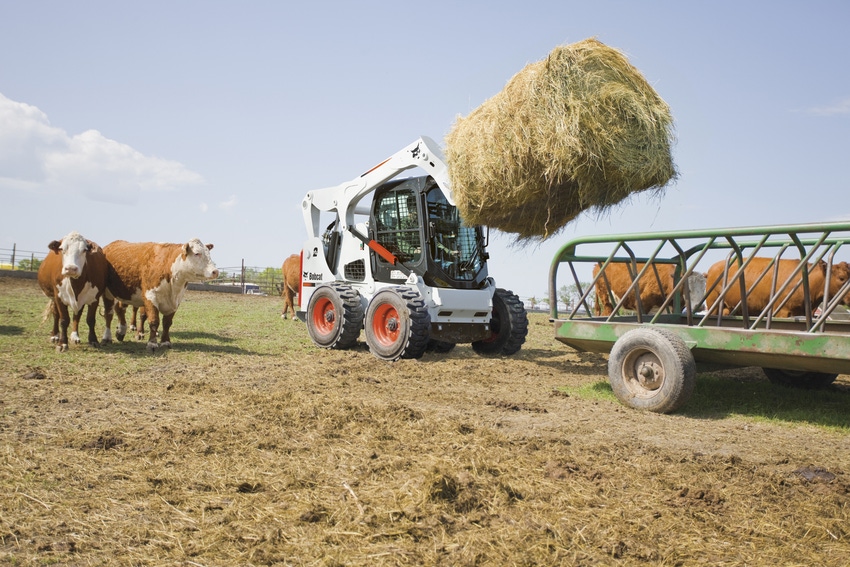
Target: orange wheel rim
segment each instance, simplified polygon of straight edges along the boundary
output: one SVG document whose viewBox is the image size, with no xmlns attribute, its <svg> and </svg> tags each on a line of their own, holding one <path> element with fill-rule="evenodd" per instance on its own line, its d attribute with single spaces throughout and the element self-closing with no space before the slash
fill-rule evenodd
<svg viewBox="0 0 850 567">
<path fill-rule="evenodd" d="M 390 346 L 394 344 L 399 340 L 400 330 L 400 319 L 398 311 L 390 304 L 386 303 L 380 305 L 375 309 L 372 321 L 372 331 L 378 342 L 385 346 Z"/>
<path fill-rule="evenodd" d="M 313 327 L 319 332 L 324 335 L 332 333 L 335 326 L 335 309 L 331 300 L 323 297 L 318 300 L 315 305 L 313 310 L 312 319 Z"/>
</svg>

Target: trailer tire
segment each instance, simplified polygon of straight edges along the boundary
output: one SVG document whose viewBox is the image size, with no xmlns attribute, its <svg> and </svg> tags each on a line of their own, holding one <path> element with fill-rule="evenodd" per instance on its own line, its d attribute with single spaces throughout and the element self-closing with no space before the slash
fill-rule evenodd
<svg viewBox="0 0 850 567">
<path fill-rule="evenodd" d="M 349 286 L 341 284 L 320 285 L 312 294 L 307 308 L 306 319 L 308 333 L 314 344 L 322 348 L 339 349 L 347 349 L 353 347 L 357 342 L 363 322 L 364 315 L 359 293 Z"/>
<path fill-rule="evenodd" d="M 490 323 L 491 334 L 488 338 L 472 342 L 473 351 L 481 355 L 512 355 L 519 351 L 525 341 L 528 330 L 528 317 L 522 302 L 512 291 L 496 288 L 493 298 L 493 310 Z"/>
<path fill-rule="evenodd" d="M 682 339 L 674 333 L 667 330 L 650 327 L 642 327 L 627 332 L 616 341 L 610 353 L 608 365 L 609 380 L 614 393 L 621 403 L 633 408 L 658 413 L 668 413 L 677 410 L 687 402 L 694 390 L 696 373 L 696 365 L 692 354 Z"/>
<path fill-rule="evenodd" d="M 420 358 L 424 353 L 429 343 L 430 327 L 430 316 L 424 301 L 416 290 L 405 287 L 385 288 L 376 293 L 366 309 L 365 322 L 366 341 L 374 356 L 382 360 L 393 361 L 403 358 L 408 359 Z"/>
<path fill-rule="evenodd" d="M 782 386 L 809 389 L 818 389 L 827 387 L 836 380 L 838 374 L 827 373 L 811 371 L 795 371 L 771 368 L 762 368 L 763 372 L 772 383 Z"/>
</svg>

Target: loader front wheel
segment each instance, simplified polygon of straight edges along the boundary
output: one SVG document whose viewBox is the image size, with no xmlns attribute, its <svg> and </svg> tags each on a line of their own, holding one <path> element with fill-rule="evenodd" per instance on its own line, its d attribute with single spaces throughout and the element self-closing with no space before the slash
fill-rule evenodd
<svg viewBox="0 0 850 567">
<path fill-rule="evenodd" d="M 496 288 L 493 298 L 493 309 L 490 324 L 491 335 L 487 338 L 472 342 L 473 351 L 482 355 L 512 355 L 519 351 L 526 338 L 528 330 L 528 317 L 521 300 L 512 291 Z"/>
<path fill-rule="evenodd" d="M 677 335 L 667 330 L 650 327 L 639 327 L 624 334 L 615 342 L 609 356 L 608 369 L 610 384 L 615 395 L 625 406 L 658 413 L 668 413 L 679 409 L 690 397 L 695 387 L 696 365 L 692 354 L 683 340 Z"/>
<path fill-rule="evenodd" d="M 350 348 L 356 344 L 362 325 L 364 315 L 359 293 L 348 286 L 341 284 L 331 284 L 318 287 L 312 295 L 307 308 L 306 318 L 308 333 L 314 344 L 322 348 L 341 349 Z"/>
<path fill-rule="evenodd" d="M 424 302 L 417 291 L 407 287 L 386 288 L 375 294 L 367 308 L 365 318 L 365 330 L 367 343 L 374 356 L 382 360 L 393 361 L 403 358 L 420 358 L 428 346 L 430 330 L 430 317 Z"/>
</svg>

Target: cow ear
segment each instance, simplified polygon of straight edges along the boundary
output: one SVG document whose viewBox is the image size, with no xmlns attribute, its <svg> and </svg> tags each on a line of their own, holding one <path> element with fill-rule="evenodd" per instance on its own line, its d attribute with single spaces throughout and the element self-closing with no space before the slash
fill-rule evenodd
<svg viewBox="0 0 850 567">
<path fill-rule="evenodd" d="M 91 241 L 90 240 L 86 240 L 87 247 L 86 245 L 87 252 L 91 252 L 96 251 L 97 247 L 97 245 Z"/>
<path fill-rule="evenodd" d="M 53 251 L 58 253 L 61 245 L 61 241 L 55 240 L 48 244 L 48 248 Z"/>
<path fill-rule="evenodd" d="M 192 253 L 191 247 L 189 243 L 187 243 L 183 245 L 182 255 L 184 260 Z"/>
<path fill-rule="evenodd" d="M 214 247 L 214 245 L 210 243 L 211 244 L 206 244 L 206 246 L 208 250 L 212 250 Z"/>
</svg>

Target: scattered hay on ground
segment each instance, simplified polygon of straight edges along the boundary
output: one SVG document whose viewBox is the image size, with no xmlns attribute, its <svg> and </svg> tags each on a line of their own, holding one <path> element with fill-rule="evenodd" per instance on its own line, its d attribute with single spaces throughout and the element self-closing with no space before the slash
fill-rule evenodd
<svg viewBox="0 0 850 567">
<path fill-rule="evenodd" d="M 677 175 L 670 151 L 673 140 L 673 120 L 668 106 L 621 52 L 593 39 L 555 48 L 546 59 L 528 65 L 510 80 L 504 89 L 466 117 L 459 117 L 446 139 L 446 152 L 454 197 L 467 223 L 488 225 L 518 235 L 519 239 L 545 239 L 555 234 L 584 210 L 604 211 L 637 192 L 662 188 Z"/>
<path fill-rule="evenodd" d="M 614 401 L 556 392 L 605 382 L 607 369 L 604 355 L 576 352 L 555 341 L 546 313 L 531 313 L 527 344 L 513 357 L 480 357 L 467 345 L 414 360 L 383 363 L 362 347 L 347 351 L 317 349 L 310 341 L 303 323 L 280 319 L 281 299 L 190 291 L 181 307 L 174 348 L 150 355 L 143 341 L 128 340 L 96 349 L 84 343 L 57 354 L 38 318 L 44 299 L 35 281 L 0 280 L 0 490 L 0 565 L 412 566 L 591 565 L 850 565 L 850 442 L 846 430 L 827 430 L 817 418 L 826 401 L 798 399 L 793 391 L 779 390 L 780 400 L 799 409 L 799 416 L 766 422 L 723 404 L 709 413 L 652 414 L 628 410 Z M 761 370 L 724 370 L 730 391 L 750 397 Z M 848 378 L 841 376 L 827 398 L 847 408 Z"/>
</svg>

